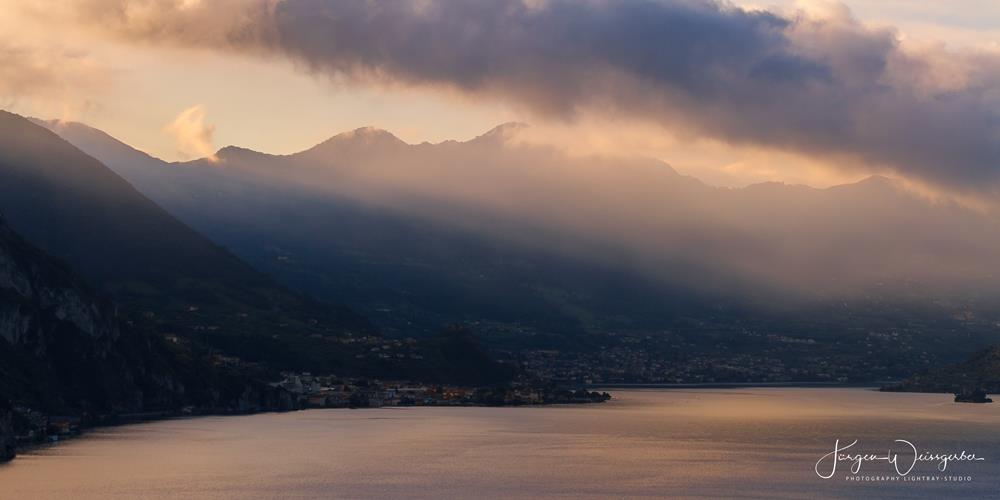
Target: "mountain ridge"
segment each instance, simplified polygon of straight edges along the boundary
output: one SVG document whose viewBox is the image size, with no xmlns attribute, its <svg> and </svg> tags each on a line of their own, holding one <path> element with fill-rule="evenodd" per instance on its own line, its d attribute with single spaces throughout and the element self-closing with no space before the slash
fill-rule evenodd
<svg viewBox="0 0 1000 500">
<path fill-rule="evenodd" d="M 610 343 L 624 331 L 650 339 L 670 338 L 674 348 L 655 355 L 689 360 L 712 333 L 768 331 L 774 339 L 808 337 L 816 346 L 792 355 L 782 340 L 770 340 L 746 352 L 781 352 L 786 366 L 808 365 L 810 356 L 847 349 L 873 378 L 901 376 L 939 357 L 950 361 L 997 340 L 992 327 L 995 282 L 982 268 L 999 244 L 995 221 L 962 207 L 933 202 L 881 176 L 828 188 L 763 183 L 738 189 L 713 187 L 651 159 L 567 156 L 553 148 L 524 144 L 486 144 L 473 141 L 410 145 L 329 152 L 314 160 L 296 154 L 276 156 L 250 154 L 224 165 L 194 162 L 180 168 L 161 162 L 138 164 L 142 157 L 108 162 L 113 169 L 143 171 L 142 188 L 177 216 L 289 286 L 361 310 L 389 335 L 429 335 L 448 322 L 468 322 L 498 350 L 514 356 L 542 347 L 581 352 Z M 880 335 L 883 328 L 901 335 L 902 351 L 885 360 L 868 351 L 866 335 Z M 948 331 L 966 340 L 942 344 L 932 331 Z M 973 309 L 974 321 L 956 321 Z"/>
<path fill-rule="evenodd" d="M 353 137 L 363 136 L 368 133 L 386 137 L 394 143 L 412 147 L 470 143 L 484 138 L 490 140 L 498 136 L 506 136 L 510 130 L 517 131 L 530 128 L 529 124 L 518 122 L 506 122 L 498 125 L 485 132 L 465 141 L 449 139 L 438 142 L 427 142 L 419 144 L 407 143 L 388 130 L 367 126 L 336 134 L 314 145 L 296 152 L 279 154 L 256 150 L 249 146 L 227 145 L 217 150 L 215 156 L 223 159 L 228 156 L 244 155 L 271 158 L 290 158 L 314 150 L 322 145 L 349 142 Z M 204 165 L 207 158 L 179 161 L 163 160 L 140 149 L 132 146 L 104 131 L 81 122 L 32 118 L 32 121 L 54 131 L 57 135 L 71 137 L 74 145 L 84 150 L 97 147 L 96 141 L 119 146 L 120 150 L 138 154 L 160 163 L 179 166 L 192 165 Z M 872 174 L 856 181 L 821 187 L 817 187 L 798 183 L 792 184 L 776 181 L 761 181 L 738 187 L 729 187 L 717 186 L 707 183 L 696 176 L 677 172 L 671 168 L 679 176 L 694 180 L 708 188 L 733 191 L 767 189 L 771 187 L 802 188 L 814 191 L 823 191 L 854 188 L 871 185 L 890 185 L 904 190 L 900 181 L 882 174 Z M 667 168 L 671 165 L 663 163 Z"/>
<path fill-rule="evenodd" d="M 294 338 L 334 332 L 372 333 L 374 327 L 363 317 L 343 306 L 323 304 L 300 292 L 287 289 L 171 215 L 114 172 L 47 129 L 14 114 L 2 113 L 0 117 L 0 207 L 13 228 L 34 244 L 71 265 L 97 287 L 128 306 L 128 314 L 152 318 L 166 329 L 206 329 L 211 324 L 217 333 L 202 340 L 236 346 L 235 338 L 248 337 L 268 346 L 275 331 L 296 331 Z M 324 345 L 325 350 L 314 349 L 312 364 L 343 363 L 345 356 L 320 357 L 331 348 Z M 259 348 L 253 356 L 284 355 L 287 363 L 292 359 L 281 348 Z M 115 142 L 116 151 L 128 153 L 129 158 L 152 158 Z"/>
<path fill-rule="evenodd" d="M 330 143 L 345 142 L 364 133 L 375 133 L 407 146 L 437 145 L 454 143 L 460 144 L 507 135 L 511 130 L 516 131 L 530 128 L 530 124 L 519 122 L 506 122 L 498 125 L 483 133 L 465 141 L 451 139 L 438 142 L 427 142 L 419 144 L 406 143 L 387 130 L 369 126 L 361 127 L 349 131 L 336 134 L 327 139 L 307 148 L 290 153 L 278 154 L 261 151 L 246 146 L 228 145 L 221 148 L 214 155 L 221 158 L 237 154 L 276 158 L 288 158 L 313 150 L 322 145 Z M 121 149 L 137 153 L 156 161 L 172 165 L 201 164 L 207 159 L 203 158 L 174 162 L 164 160 L 127 144 L 104 131 L 81 122 L 31 118 L 31 120 L 54 131 L 61 136 L 65 134 L 73 138 L 73 143 L 82 143 L 87 150 L 88 135 L 98 136 L 89 139 L 104 141 L 118 145 Z M 738 187 L 727 187 L 717 186 L 704 182 L 696 176 L 678 173 L 678 175 L 695 180 L 707 187 L 737 191 L 749 189 L 766 189 L 770 187 L 801 188 L 817 191 L 874 185 L 889 185 L 903 189 L 900 181 L 882 174 L 872 174 L 859 180 L 822 187 L 817 187 L 798 183 L 792 184 L 776 181 L 761 181 Z"/>
</svg>

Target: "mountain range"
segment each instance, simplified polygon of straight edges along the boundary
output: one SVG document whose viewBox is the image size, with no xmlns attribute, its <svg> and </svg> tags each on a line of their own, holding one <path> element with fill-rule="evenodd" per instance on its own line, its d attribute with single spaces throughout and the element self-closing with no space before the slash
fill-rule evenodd
<svg viewBox="0 0 1000 500">
<path fill-rule="evenodd" d="M 735 345 L 740 354 L 779 350 L 778 359 L 807 371 L 814 358 L 833 353 L 860 366 L 866 377 L 900 377 L 940 359 L 952 361 L 997 341 L 998 284 L 992 270 L 1000 239 L 994 217 L 953 202 L 930 199 L 885 176 L 825 189 L 769 183 L 738 189 L 717 188 L 680 174 L 662 162 L 642 158 L 579 156 L 518 139 L 524 126 L 507 124 L 469 141 L 410 145 L 383 130 L 365 128 L 338 135 L 299 154 L 272 155 L 236 147 L 222 148 L 214 157 L 183 163 L 164 163 L 97 130 L 78 123 L 43 122 L 47 127 L 107 165 L 172 214 L 290 288 L 356 309 L 390 336 L 429 335 L 451 322 L 470 323 L 495 351 L 515 354 L 529 349 L 596 350 L 618 345 L 622 338 L 672 338 L 659 346 L 661 359 L 721 356 L 719 345 Z M 796 342 L 816 342 L 809 350 L 787 348 Z"/>
<path fill-rule="evenodd" d="M 451 327 L 420 340 L 394 341 L 383 338 L 370 322 L 347 307 L 321 301 L 283 286 L 171 215 L 103 164 L 36 123 L 11 113 L 0 113 L 0 461 L 12 457 L 16 440 L 45 437 L 49 415 L 66 415 L 86 425 L 116 421 L 122 415 L 176 414 L 182 407 L 190 411 L 220 413 L 296 409 L 301 402 L 270 382 L 279 379 L 278 370 L 314 371 L 358 377 L 374 376 L 477 385 L 507 382 L 514 376 L 514 367 L 495 362 L 465 328 Z"/>
<path fill-rule="evenodd" d="M 970 383 L 961 367 L 992 358 L 989 350 L 947 372 L 928 370 L 999 343 L 1000 299 L 991 266 L 1000 238 L 993 216 L 952 202 L 929 199 L 884 176 L 826 190 L 770 183 L 735 189 L 714 188 L 650 159 L 579 156 L 518 139 L 524 127 L 507 124 L 469 141 L 410 145 L 387 132 L 369 128 L 342 134 L 300 153 L 277 156 L 229 146 L 210 158 L 183 163 L 165 163 L 84 124 L 33 120 L 0 112 L 0 371 L 0 454 L 10 455 L 12 434 L 27 427 L 24 409 L 79 415 L 94 422 L 123 413 L 176 410 L 183 406 L 220 412 L 294 407 L 268 382 L 285 370 L 484 386 L 522 377 L 546 381 L 662 382 L 807 380 L 857 382 L 918 376 L 903 384 L 942 387 Z"/>
<path fill-rule="evenodd" d="M 377 342 L 378 332 L 365 317 L 339 304 L 318 301 L 305 294 L 285 287 L 171 215 L 113 171 L 48 130 L 17 115 L 0 112 L 0 208 L 12 229 L 32 244 L 78 271 L 93 286 L 121 306 L 124 319 L 140 328 L 161 335 L 179 335 L 248 362 L 262 362 L 274 369 L 310 370 L 325 373 L 421 377 L 433 380 L 456 375 L 441 359 L 441 345 L 435 341 L 415 346 L 412 356 L 392 359 L 371 355 L 363 344 Z M 364 343 L 350 340 L 368 338 Z"/>
</svg>

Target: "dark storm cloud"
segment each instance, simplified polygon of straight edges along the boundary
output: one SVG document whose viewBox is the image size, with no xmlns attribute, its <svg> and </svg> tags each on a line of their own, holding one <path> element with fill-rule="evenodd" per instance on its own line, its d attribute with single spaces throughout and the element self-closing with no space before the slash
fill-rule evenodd
<svg viewBox="0 0 1000 500">
<path fill-rule="evenodd" d="M 313 69 L 338 75 L 371 76 L 418 84 L 445 84 L 470 92 L 496 92 L 550 113 L 570 114 L 579 107 L 601 102 L 632 111 L 644 107 L 633 95 L 615 92 L 618 85 L 647 86 L 653 91 L 675 94 L 674 98 L 714 101 L 742 85 L 803 84 L 830 78 L 826 65 L 795 54 L 784 32 L 790 22 L 768 13 L 752 13 L 703 2 L 595 1 L 550 1 L 532 7 L 520 2 L 393 2 L 293 0 L 278 3 L 273 12 L 274 44 Z"/>
<path fill-rule="evenodd" d="M 512 0 L 454 1 L 294 0 L 198 2 L 85 0 L 87 14 L 120 34 L 155 41 L 283 55 L 332 78 L 454 88 L 469 94 L 504 98 L 546 115 L 569 118 L 583 109 L 645 119 L 726 141 L 828 156 L 837 161 L 887 167 L 930 182 L 965 189 L 993 190 L 998 184 L 1000 149 L 1000 85 L 997 56 L 981 53 L 918 53 L 902 50 L 893 31 L 864 28 L 844 10 L 820 19 L 803 15 L 788 17 L 701 0 Z"/>
</svg>

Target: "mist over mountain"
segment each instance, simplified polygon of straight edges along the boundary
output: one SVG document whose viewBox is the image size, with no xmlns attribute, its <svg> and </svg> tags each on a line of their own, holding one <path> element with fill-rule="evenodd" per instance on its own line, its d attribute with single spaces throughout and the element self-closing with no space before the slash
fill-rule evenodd
<svg viewBox="0 0 1000 500">
<path fill-rule="evenodd" d="M 993 403 L 1000 390 L 1000 1 L 760 0 L 0 0 L 0 498 L 438 498 L 692 498 L 997 497 L 1000 490 L 1000 420 Z"/>
<path fill-rule="evenodd" d="M 918 284 L 932 294 L 947 294 L 959 287 L 968 292 L 996 291 L 998 285 L 991 269 L 1000 241 L 1000 228 L 994 218 L 948 201 L 932 201 L 908 190 L 892 179 L 874 176 L 862 182 L 825 189 L 769 183 L 738 189 L 714 188 L 678 173 L 664 163 L 637 158 L 574 157 L 551 148 L 516 142 L 517 125 L 502 126 L 469 142 L 409 145 L 384 131 L 366 128 L 342 134 L 301 153 L 278 157 L 231 146 L 218 151 L 218 163 L 204 160 L 169 165 L 137 151 L 93 129 L 69 123 L 54 128 L 78 146 L 100 158 L 178 216 L 196 226 L 233 217 L 264 206 L 297 212 L 300 217 L 329 219 L 309 211 L 317 204 L 352 204 L 361 209 L 414 220 L 523 247 L 596 262 L 657 281 L 667 281 L 715 291 L 767 291 L 824 296 L 849 295 L 871 289 L 906 293 L 905 287 Z"/>
<path fill-rule="evenodd" d="M 342 82 L 414 89 L 436 89 L 478 100 L 507 103 L 545 118 L 575 119 L 586 111 L 653 122 L 700 137 L 876 166 L 940 186 L 995 196 L 998 178 L 994 162 L 999 150 L 994 93 L 1000 81 L 1000 61 L 994 53 L 960 46 L 932 46 L 906 39 L 896 29 L 855 17 L 849 8 L 833 3 L 822 9 L 782 10 L 715 0 L 484 1 L 460 5 L 442 0 L 382 4 L 364 0 L 284 0 L 280 2 L 124 2 L 120 0 L 62 0 L 43 7 L 45 11 L 66 12 L 74 21 L 117 39 L 148 46 L 178 47 L 267 60 L 288 60 L 309 72 Z"/>
<path fill-rule="evenodd" d="M 206 292 L 198 288 L 215 286 L 216 301 L 231 300 L 266 308 L 277 298 L 266 296 L 277 288 L 266 275 L 258 273 L 231 254 L 189 228 L 147 198 L 115 173 L 50 132 L 15 115 L 4 113 L 0 115 L 0 164 L 4 182 L 0 186 L 1 207 L 14 227 L 47 251 L 71 263 L 90 279 L 118 295 L 130 298 L 154 297 L 157 302 L 173 302 L 175 307 L 186 307 Z M 211 276 L 218 283 L 204 283 L 205 276 Z M 147 288 L 152 282 L 160 285 L 156 291 Z"/>
<path fill-rule="evenodd" d="M 896 365 L 901 372 L 939 355 L 953 360 L 997 339 L 993 329 L 997 284 L 991 268 L 1000 239 L 993 218 L 951 202 L 929 200 L 884 177 L 826 189 L 768 183 L 733 190 L 708 186 L 657 161 L 639 158 L 583 157 L 517 140 L 520 126 L 504 125 L 470 141 L 409 145 L 385 131 L 368 128 L 342 134 L 301 153 L 277 156 L 234 147 L 222 148 L 214 159 L 169 165 L 81 124 L 48 124 L 59 134 L 109 165 L 170 212 L 288 285 L 359 308 L 390 332 L 430 331 L 455 320 L 473 323 L 498 346 L 511 349 L 554 346 L 594 349 L 615 332 L 686 336 L 666 349 L 675 353 L 717 349 L 723 339 L 741 350 L 767 350 L 766 346 L 740 346 L 740 334 L 817 339 L 829 345 L 809 351 L 814 355 L 850 344 L 864 366 Z M 885 360 L 872 359 L 870 336 L 894 333 L 920 340 Z"/>
<path fill-rule="evenodd" d="M 0 112 L 0 208 L 11 226 L 32 243 L 75 268 L 92 284 L 125 306 L 123 313 L 156 323 L 162 331 L 203 332 L 204 341 L 253 360 L 270 359 L 277 367 L 326 363 L 342 366 L 345 355 L 320 342 L 299 341 L 303 350 L 314 353 L 313 361 L 290 354 L 287 339 L 277 340 L 275 331 L 303 340 L 320 333 L 368 332 L 372 328 L 364 318 L 345 308 L 319 303 L 299 293 L 292 292 L 173 217 L 108 168 L 49 131 L 17 115 Z"/>
<path fill-rule="evenodd" d="M 114 298 L 126 320 L 159 339 L 173 336 L 202 349 L 232 357 L 227 363 L 256 363 L 270 370 L 300 370 L 347 375 L 397 377 L 428 381 L 502 381 L 512 377 L 511 367 L 497 365 L 479 349 L 475 341 L 459 336 L 433 336 L 425 342 L 396 342 L 399 352 L 381 357 L 383 339 L 365 317 L 344 306 L 312 299 L 309 295 L 286 288 L 166 212 L 113 171 L 48 130 L 17 115 L 2 112 L 0 122 L 0 209 L 24 238 L 78 270 L 97 289 Z M 201 399 L 218 400 L 221 388 L 203 380 L 199 384 L 216 392 Z"/>
</svg>

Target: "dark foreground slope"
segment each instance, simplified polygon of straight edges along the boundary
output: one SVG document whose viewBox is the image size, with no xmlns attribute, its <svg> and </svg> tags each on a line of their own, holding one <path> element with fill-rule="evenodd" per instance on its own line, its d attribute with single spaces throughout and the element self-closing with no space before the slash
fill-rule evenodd
<svg viewBox="0 0 1000 500">
<path fill-rule="evenodd" d="M 320 368 L 323 363 L 339 366 L 353 358 L 315 339 L 319 337 L 371 332 L 366 320 L 345 308 L 326 305 L 287 290 L 171 216 L 98 161 L 85 154 L 51 132 L 20 116 L 0 111 L 0 208 L 11 226 L 34 245 L 65 262 L 118 303 L 127 317 L 155 323 L 160 331 L 199 335 L 204 343 L 226 349 L 239 349 L 238 356 L 272 362 L 280 367 Z"/>
<path fill-rule="evenodd" d="M 298 315 L 337 324 L 341 328 L 365 329 L 368 325 L 362 318 L 343 308 L 326 307 L 276 285 L 268 276 L 257 271 L 173 217 L 108 168 L 49 131 L 17 115 L 0 111 L 0 209 L 7 215 L 10 225 L 43 250 L 69 263 L 76 270 L 123 302 L 140 305 L 157 314 L 200 311 L 233 313 L 237 316 L 276 317 L 270 313 L 292 311 Z"/>
<path fill-rule="evenodd" d="M 0 210 L 7 214 L 10 225 L 28 241 L 64 261 L 122 307 L 122 316 L 152 335 L 213 349 L 241 362 L 261 362 L 271 369 L 434 381 L 478 382 L 484 373 L 509 373 L 489 363 L 471 366 L 454 363 L 456 345 L 474 359 L 478 353 L 465 343 L 456 343 L 448 336 L 419 343 L 385 343 L 364 318 L 348 309 L 319 302 L 284 288 L 173 217 L 104 165 L 46 129 L 20 116 L 0 112 Z"/>
</svg>

